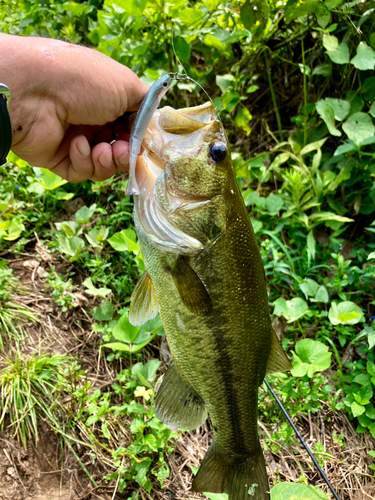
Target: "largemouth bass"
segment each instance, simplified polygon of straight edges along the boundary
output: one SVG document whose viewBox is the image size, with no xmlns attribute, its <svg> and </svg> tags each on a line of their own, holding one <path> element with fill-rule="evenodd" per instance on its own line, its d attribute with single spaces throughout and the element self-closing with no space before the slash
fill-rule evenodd
<svg viewBox="0 0 375 500">
<path fill-rule="evenodd" d="M 157 415 L 165 423 L 190 430 L 203 424 L 209 413 L 214 431 L 214 439 L 193 482 L 193 490 L 199 492 L 228 493 L 230 500 L 265 500 L 270 498 L 264 459 L 257 432 L 257 409 L 258 389 L 266 374 L 289 369 L 290 364 L 271 326 L 263 266 L 250 221 L 234 175 L 228 141 L 211 103 L 179 110 L 165 107 L 156 111 L 147 129 L 143 143 L 144 153 L 137 158 L 136 179 L 141 193 L 135 198 L 135 224 L 145 264 L 146 271 L 133 292 L 128 319 L 135 325 L 140 325 L 160 313 L 173 359 L 160 388 L 155 401 Z"/>
</svg>

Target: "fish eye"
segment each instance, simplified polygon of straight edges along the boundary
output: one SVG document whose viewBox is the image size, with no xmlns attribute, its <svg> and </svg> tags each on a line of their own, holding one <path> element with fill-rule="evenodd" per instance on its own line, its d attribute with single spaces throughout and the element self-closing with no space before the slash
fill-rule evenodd
<svg viewBox="0 0 375 500">
<path fill-rule="evenodd" d="M 212 159 L 216 162 L 222 162 L 225 158 L 227 153 L 227 149 L 225 144 L 221 142 L 213 142 L 209 147 L 209 153 Z"/>
</svg>

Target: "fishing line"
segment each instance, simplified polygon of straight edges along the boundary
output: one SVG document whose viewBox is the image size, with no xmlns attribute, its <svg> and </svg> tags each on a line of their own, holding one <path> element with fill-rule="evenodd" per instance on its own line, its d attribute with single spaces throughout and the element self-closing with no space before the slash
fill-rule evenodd
<svg viewBox="0 0 375 500">
<path fill-rule="evenodd" d="M 210 101 L 220 122 L 221 122 L 219 114 L 220 114 L 212 99 L 202 85 L 201 85 L 195 80 L 189 76 L 188 75 L 186 70 L 184 66 L 178 56 L 175 50 L 174 41 L 174 31 L 172 28 L 172 47 L 174 55 L 177 61 L 181 66 L 184 72 L 183 74 L 178 73 L 169 73 L 170 76 L 178 81 L 179 80 L 189 80 L 193 82 L 201 88 L 206 95 Z"/>
<path fill-rule="evenodd" d="M 298 430 L 291 419 L 291 418 L 278 397 L 271 387 L 268 381 L 265 378 L 264 381 L 268 389 L 276 401 L 292 428 L 312 460 L 315 466 L 319 472 L 321 476 L 326 483 L 330 490 L 336 500 L 341 500 L 327 477 L 315 458 L 313 454 L 308 446 L 305 442 Z"/>
</svg>

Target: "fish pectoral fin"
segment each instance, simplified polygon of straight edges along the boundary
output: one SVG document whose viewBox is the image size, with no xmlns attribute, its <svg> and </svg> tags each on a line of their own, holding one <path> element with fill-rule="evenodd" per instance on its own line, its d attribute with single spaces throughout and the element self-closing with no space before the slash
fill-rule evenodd
<svg viewBox="0 0 375 500">
<path fill-rule="evenodd" d="M 129 314 L 129 320 L 132 325 L 136 326 L 140 326 L 150 320 L 155 318 L 160 311 L 160 307 L 152 281 L 147 271 L 146 271 L 137 284 L 131 296 Z"/>
<path fill-rule="evenodd" d="M 204 316 L 210 313 L 212 309 L 212 301 L 202 281 L 186 260 L 185 258 L 181 257 L 177 259 L 175 267 L 169 270 L 172 276 L 175 285 L 182 301 L 189 311 L 199 316 Z"/>
<path fill-rule="evenodd" d="M 192 430 L 198 427 L 204 423 L 207 417 L 207 412 L 205 404 L 203 400 L 173 364 L 172 364 L 164 376 L 164 378 L 155 400 L 155 408 L 157 417 L 166 424 L 171 425 L 188 430 Z"/>
<path fill-rule="evenodd" d="M 266 376 L 274 373 L 282 372 L 290 370 L 292 366 L 276 335 L 275 331 L 271 328 L 271 348 L 269 356 L 267 363 L 266 372 Z"/>
</svg>

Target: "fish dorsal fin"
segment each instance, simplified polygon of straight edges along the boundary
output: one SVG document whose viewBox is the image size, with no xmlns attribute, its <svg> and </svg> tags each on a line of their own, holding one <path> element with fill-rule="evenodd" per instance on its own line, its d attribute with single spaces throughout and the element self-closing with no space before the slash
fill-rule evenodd
<svg viewBox="0 0 375 500">
<path fill-rule="evenodd" d="M 204 316 L 210 313 L 212 309 L 212 304 L 211 299 L 203 283 L 199 277 L 189 264 L 184 257 L 179 257 L 174 268 L 169 270 L 182 301 L 189 311 L 199 316 Z"/>
<path fill-rule="evenodd" d="M 266 376 L 274 373 L 287 371 L 292 368 L 291 364 L 286 355 L 280 343 L 274 330 L 271 327 L 271 348 L 269 356 L 267 363 L 266 372 Z"/>
<path fill-rule="evenodd" d="M 131 296 L 129 314 L 129 320 L 132 325 L 136 326 L 140 326 L 150 320 L 155 318 L 160 311 L 160 307 L 152 281 L 147 270 L 137 284 Z"/>
<path fill-rule="evenodd" d="M 207 417 L 207 412 L 205 404 L 203 400 L 184 377 L 176 367 L 172 364 L 164 376 L 163 381 L 157 395 L 155 402 L 155 406 L 156 414 L 163 423 L 188 430 L 192 430 L 198 427 L 204 423 Z"/>
</svg>

